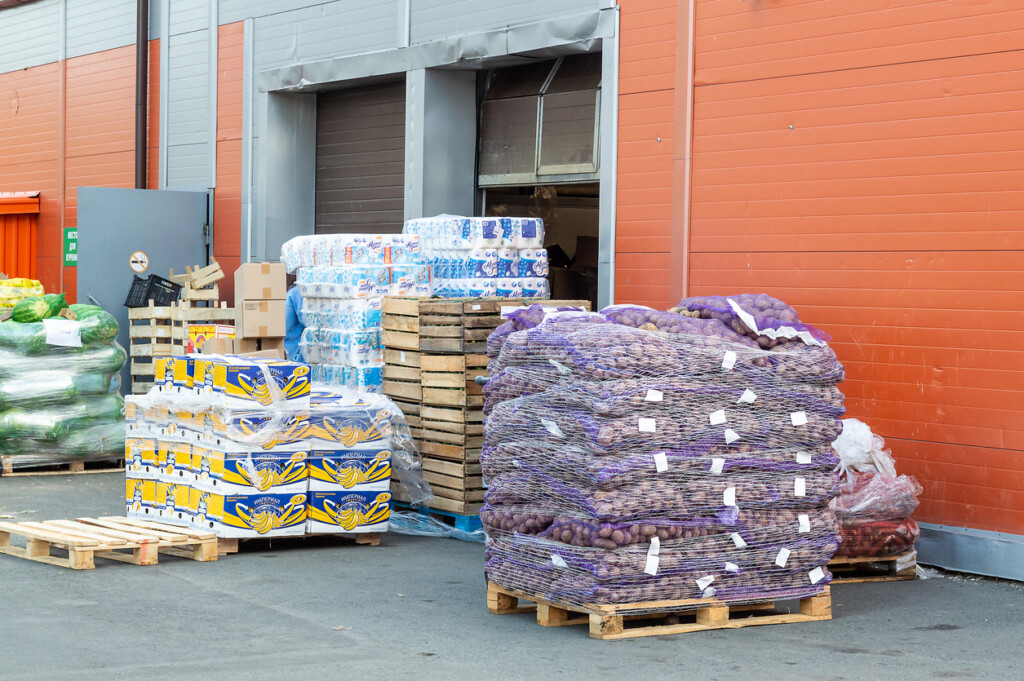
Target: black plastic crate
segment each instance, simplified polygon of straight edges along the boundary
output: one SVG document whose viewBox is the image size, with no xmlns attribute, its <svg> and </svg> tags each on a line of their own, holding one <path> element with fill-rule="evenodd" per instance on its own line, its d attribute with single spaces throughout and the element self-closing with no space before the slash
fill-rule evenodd
<svg viewBox="0 0 1024 681">
<path fill-rule="evenodd" d="M 168 306 L 178 302 L 182 286 L 152 273 L 146 280 L 135 275 L 124 306 L 131 308 L 147 307 L 151 300 L 158 306 Z"/>
</svg>

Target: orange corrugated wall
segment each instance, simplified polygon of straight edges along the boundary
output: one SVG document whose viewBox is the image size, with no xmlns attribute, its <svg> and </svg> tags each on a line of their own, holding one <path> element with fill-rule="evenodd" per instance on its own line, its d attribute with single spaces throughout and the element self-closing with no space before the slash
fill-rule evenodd
<svg viewBox="0 0 1024 681">
<path fill-rule="evenodd" d="M 243 21 L 220 26 L 218 36 L 217 153 L 217 184 L 214 194 L 214 234 L 213 253 L 228 276 L 220 282 L 221 299 L 233 302 L 233 272 L 240 266 L 241 246 L 242 131 L 243 101 L 242 95 L 243 75 Z"/>
<path fill-rule="evenodd" d="M 1020 124 L 1024 101 L 1024 7 L 1010 0 L 968 3 L 921 0 L 789 0 L 785 2 L 696 1 L 691 235 L 688 244 L 679 241 L 682 187 L 676 174 L 668 190 L 645 169 L 664 166 L 666 154 L 653 139 L 679 129 L 687 55 L 677 53 L 672 71 L 643 45 L 671 20 L 680 50 L 685 50 L 685 7 L 658 0 L 623 2 L 616 300 L 668 305 L 681 278 L 682 248 L 689 248 L 689 295 L 767 292 L 797 306 L 803 319 L 828 331 L 849 375 L 843 385 L 850 416 L 863 419 L 892 446 L 900 471 L 915 475 L 926 487 L 917 516 L 922 521 L 1024 535 L 1024 133 Z M 669 271 L 663 284 L 650 282 L 644 265 L 648 258 L 660 272 L 667 257 Z M 675 97 L 673 116 L 665 116 L 663 103 Z"/>
</svg>

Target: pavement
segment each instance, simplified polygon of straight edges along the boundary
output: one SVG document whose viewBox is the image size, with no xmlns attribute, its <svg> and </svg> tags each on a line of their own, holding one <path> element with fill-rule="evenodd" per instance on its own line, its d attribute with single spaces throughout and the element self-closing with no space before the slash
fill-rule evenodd
<svg viewBox="0 0 1024 681">
<path fill-rule="evenodd" d="M 760 677 L 811 681 L 1024 678 L 1024 591 L 1020 584 L 959 577 L 833 587 L 832 621 L 754 627 L 615 641 L 591 640 L 584 626 L 541 628 L 531 614 L 491 615 L 486 611 L 482 544 L 388 534 L 379 548 L 336 543 L 306 547 L 269 546 L 204 563 L 162 556 L 158 566 L 139 567 L 97 559 L 97 569 L 78 572 L 0 555 L 0 680 L 222 679 L 269 680 L 397 677 L 421 680 L 470 678 L 531 679 L 675 679 L 728 680 Z M 0 478 L 0 515 L 18 521 L 123 514 L 123 477 L 114 473 L 89 475 Z"/>
</svg>

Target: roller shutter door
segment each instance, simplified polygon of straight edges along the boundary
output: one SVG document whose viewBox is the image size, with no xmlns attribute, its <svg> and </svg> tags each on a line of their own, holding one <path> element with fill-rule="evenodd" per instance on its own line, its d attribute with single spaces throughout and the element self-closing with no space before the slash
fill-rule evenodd
<svg viewBox="0 0 1024 681">
<path fill-rule="evenodd" d="M 404 216 L 405 82 L 400 81 L 319 94 L 317 104 L 316 218 L 316 233 L 401 232 Z"/>
</svg>

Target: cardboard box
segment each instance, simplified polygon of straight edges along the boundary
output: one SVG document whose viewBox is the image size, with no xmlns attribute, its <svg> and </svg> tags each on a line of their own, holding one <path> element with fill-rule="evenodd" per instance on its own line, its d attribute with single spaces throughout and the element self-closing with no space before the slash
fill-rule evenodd
<svg viewBox="0 0 1024 681">
<path fill-rule="evenodd" d="M 201 354 L 218 355 L 227 355 L 235 353 L 235 345 L 239 340 L 233 338 L 207 338 L 200 350 Z"/>
<path fill-rule="evenodd" d="M 226 360 L 222 358 L 211 357 L 207 359 L 197 359 L 195 367 L 196 371 L 195 386 L 198 392 L 220 399 L 222 403 L 244 407 L 257 404 L 268 406 L 272 404 L 274 396 L 267 385 L 268 380 L 272 381 L 281 392 L 280 397 L 296 408 L 308 407 L 310 392 L 310 369 L 307 365 L 275 359 L 254 358 Z"/>
<path fill-rule="evenodd" d="M 284 338 L 286 331 L 285 306 L 285 300 L 253 300 L 247 299 L 241 301 L 236 307 L 237 320 L 236 337 L 245 339 L 270 337 L 275 338 Z"/>
<path fill-rule="evenodd" d="M 309 493 L 309 518 L 306 529 L 310 533 L 348 533 L 381 532 L 387 531 L 391 508 L 391 492 L 364 492 L 341 490 L 333 491 L 315 491 Z"/>
<path fill-rule="evenodd" d="M 191 524 L 195 528 L 213 532 L 219 537 L 233 538 L 299 536 L 305 534 L 307 515 L 307 493 L 267 493 L 245 494 L 223 494 L 191 488 L 189 506 L 195 509 Z"/>
<path fill-rule="evenodd" d="M 244 263 L 235 272 L 234 278 L 235 284 L 234 296 L 236 300 L 284 300 L 287 294 L 286 279 L 286 266 L 282 263 Z"/>
<path fill-rule="evenodd" d="M 233 354 L 243 356 L 254 356 L 270 358 L 286 359 L 283 337 L 260 337 L 258 338 L 236 338 L 234 341 Z"/>
<path fill-rule="evenodd" d="M 125 455 L 126 477 L 147 480 L 156 480 L 159 473 L 157 462 L 157 442 L 151 438 L 144 438 L 126 437 L 125 442 Z"/>
<path fill-rule="evenodd" d="M 309 491 L 386 491 L 390 489 L 391 467 L 391 451 L 386 449 L 340 450 L 314 450 L 310 452 L 309 465 Z"/>
<path fill-rule="evenodd" d="M 255 451 L 238 453 L 198 447 L 193 447 L 193 460 L 196 473 L 193 485 L 197 489 L 225 494 L 245 494 L 250 495 L 264 493 L 280 494 L 306 492 L 308 485 L 308 452 L 303 450 L 297 451 Z"/>
<path fill-rule="evenodd" d="M 135 518 L 157 519 L 157 513 L 155 505 L 157 481 L 151 480 L 143 480 L 128 477 L 126 481 L 126 516 Z"/>
<path fill-rule="evenodd" d="M 206 342 L 216 339 L 233 339 L 235 335 L 235 327 L 231 325 L 197 324 L 189 324 L 187 328 L 188 339 L 186 349 L 187 353 L 204 352 L 203 348 Z"/>
<path fill-rule="evenodd" d="M 180 483 L 157 481 L 156 486 L 156 494 L 155 505 L 157 516 L 161 521 L 181 525 L 188 525 L 192 514 L 190 507 L 190 486 L 186 483 Z"/>
</svg>

